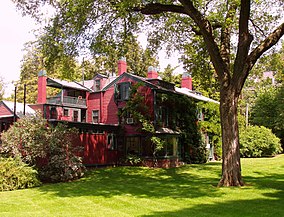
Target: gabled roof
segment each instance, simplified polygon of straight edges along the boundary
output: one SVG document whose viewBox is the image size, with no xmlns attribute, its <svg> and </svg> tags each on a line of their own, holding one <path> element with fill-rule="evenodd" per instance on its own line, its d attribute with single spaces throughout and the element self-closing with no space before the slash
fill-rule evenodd
<svg viewBox="0 0 284 217">
<path fill-rule="evenodd" d="M 4 117 L 12 117 L 14 113 L 14 102 L 4 100 L 0 102 L 5 106 L 6 106 L 6 107 L 9 111 L 10 109 L 11 115 L 7 115 Z M 22 103 L 18 103 L 17 101 L 16 106 L 16 115 L 19 117 L 23 117 L 24 109 L 24 104 Z M 25 114 L 28 115 L 33 115 L 35 114 L 35 110 L 33 110 L 27 103 L 25 106 Z M 5 116 L 0 116 L 3 117 Z"/>
<path fill-rule="evenodd" d="M 174 87 L 174 90 L 170 90 L 158 85 L 154 84 L 149 81 L 154 80 L 158 80 L 156 79 L 149 79 L 128 73 L 123 73 L 123 74 L 117 77 L 115 77 L 115 79 L 107 84 L 102 90 L 103 91 L 105 91 L 114 84 L 121 80 L 122 78 L 127 77 L 128 77 L 138 82 L 142 82 L 146 84 L 148 86 L 154 89 L 158 90 L 172 93 L 185 95 L 192 98 L 202 101 L 208 102 L 212 102 L 218 104 L 219 104 L 219 102 L 215 100 L 209 98 L 190 90 L 187 88 L 182 88 Z"/>
<path fill-rule="evenodd" d="M 159 89 L 164 89 L 160 87 L 159 86 L 152 83 L 146 80 L 148 79 L 144 77 L 142 77 L 125 72 L 121 75 L 113 78 L 113 80 L 106 84 L 104 88 L 103 87 L 102 91 L 105 91 L 110 87 L 125 77 L 128 77 L 138 82 L 142 82 L 146 84 L 148 86 L 152 88 Z"/>
<path fill-rule="evenodd" d="M 47 86 L 59 88 L 70 88 L 74 89 L 87 91 L 91 91 L 92 90 L 83 85 L 78 82 L 71 82 L 63 80 L 62 80 L 51 78 L 48 77 L 47 80 Z"/>
</svg>

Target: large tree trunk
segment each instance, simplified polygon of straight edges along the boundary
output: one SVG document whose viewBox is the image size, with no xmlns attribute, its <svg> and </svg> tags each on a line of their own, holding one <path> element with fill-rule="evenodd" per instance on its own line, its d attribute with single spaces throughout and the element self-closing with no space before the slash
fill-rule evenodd
<svg viewBox="0 0 284 217">
<path fill-rule="evenodd" d="M 228 88 L 223 87 L 220 95 L 220 110 L 222 133 L 222 176 L 218 186 L 242 186 L 243 184 L 241 173 L 240 153 L 239 146 L 239 141 L 238 124 L 237 115 L 238 95 L 231 86 L 227 87 Z"/>
</svg>

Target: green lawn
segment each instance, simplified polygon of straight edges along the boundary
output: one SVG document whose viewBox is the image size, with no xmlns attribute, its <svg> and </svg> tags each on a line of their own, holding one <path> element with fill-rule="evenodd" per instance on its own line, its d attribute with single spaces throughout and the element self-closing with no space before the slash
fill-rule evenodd
<svg viewBox="0 0 284 217">
<path fill-rule="evenodd" d="M 164 169 L 156 169 L 133 167 L 122 167 L 92 170 L 82 179 L 71 183 L 49 184 L 37 188 L 7 192 L 0 192 L 0 217 L 10 216 L 14 217 L 21 216 L 69 216 L 110 216 L 114 217 L 127 216 L 206 216 L 210 217 L 215 216 L 241 217 L 246 216 L 284 216 L 284 154 L 274 158 L 252 159 L 242 159 L 242 169 L 246 186 L 241 188 L 216 188 L 220 176 L 221 168 L 221 162 L 208 163 L 203 165 L 188 165 L 180 168 Z"/>
</svg>

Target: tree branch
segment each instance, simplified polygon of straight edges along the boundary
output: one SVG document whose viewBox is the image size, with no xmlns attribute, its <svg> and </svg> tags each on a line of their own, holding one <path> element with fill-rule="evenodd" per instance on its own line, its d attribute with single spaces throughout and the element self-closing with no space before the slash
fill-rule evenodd
<svg viewBox="0 0 284 217">
<path fill-rule="evenodd" d="M 217 29 L 222 28 L 222 25 L 220 23 L 216 22 L 217 23 L 214 23 L 211 25 L 213 30 Z M 195 27 L 191 26 L 193 27 L 191 27 L 193 32 L 197 35 L 202 35 L 200 31 L 200 30 Z"/>
<path fill-rule="evenodd" d="M 239 73 L 243 73 L 243 69 L 245 61 L 246 61 L 251 43 L 253 39 L 252 35 L 249 32 L 248 25 L 250 13 L 250 8 L 251 0 L 241 0 L 241 6 L 239 22 L 239 32 L 238 47 L 235 62 L 234 61 L 233 81 L 236 84 L 238 79 L 239 80 L 240 76 L 243 76 Z"/>
<path fill-rule="evenodd" d="M 217 44 L 214 39 L 212 31 L 212 27 L 209 21 L 206 19 L 204 17 L 194 6 L 191 0 L 179 0 L 184 7 L 184 8 L 186 12 L 193 20 L 199 28 L 201 33 L 203 37 L 207 48 L 212 62 L 217 73 L 220 84 L 226 87 L 229 85 L 231 79 L 229 71 L 229 69 L 226 65 L 221 56 L 220 51 Z"/>
<path fill-rule="evenodd" d="M 249 73 L 252 68 L 261 55 L 275 45 L 281 38 L 284 34 L 284 22 L 280 25 L 259 44 L 248 56 L 246 61 L 244 65 L 243 72 L 237 84 L 238 90 L 240 92 Z"/>
<path fill-rule="evenodd" d="M 232 21 L 236 13 L 237 5 L 238 4 L 234 3 L 229 7 L 225 20 L 225 24 L 221 30 L 221 41 L 220 52 L 222 57 L 228 68 L 230 67 L 230 44 L 232 25 L 231 21 Z"/>
</svg>

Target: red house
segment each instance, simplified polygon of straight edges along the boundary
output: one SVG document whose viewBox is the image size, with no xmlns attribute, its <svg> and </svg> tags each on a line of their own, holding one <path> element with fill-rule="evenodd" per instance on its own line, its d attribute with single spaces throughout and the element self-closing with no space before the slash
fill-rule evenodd
<svg viewBox="0 0 284 217">
<path fill-rule="evenodd" d="M 171 116 L 171 108 L 159 101 L 160 94 L 184 95 L 198 100 L 209 101 L 214 101 L 192 91 L 192 82 L 191 78 L 188 74 L 184 74 L 182 78 L 182 88 L 176 88 L 173 83 L 166 82 L 160 79 L 157 72 L 154 67 L 149 67 L 147 78 L 137 76 L 127 72 L 127 64 L 124 58 L 118 61 L 118 76 L 111 75 L 107 76 L 98 74 L 91 80 L 87 80 L 82 82 L 69 82 L 47 77 L 46 71 L 40 71 L 38 75 L 38 95 L 37 104 L 29 106 L 35 110 L 40 110 L 45 118 L 52 123 L 64 122 L 71 126 L 80 129 L 80 139 L 75 142 L 84 147 L 83 163 L 87 165 L 112 165 L 117 164 L 122 157 L 126 157 L 130 154 L 143 157 L 144 163 L 151 166 L 153 162 L 153 146 L 148 135 L 139 129 L 139 124 L 135 122 L 130 113 L 125 116 L 120 115 L 130 97 L 130 89 L 137 83 L 141 84 L 138 88 L 144 99 L 143 103 L 147 108 L 147 114 L 151 119 L 155 127 L 155 134 L 166 141 L 164 156 L 159 158 L 160 166 L 174 166 L 178 165 L 181 159 L 181 144 L 178 144 L 179 132 L 171 128 L 174 117 Z M 47 97 L 47 87 L 51 87 L 59 89 L 58 95 Z"/>
</svg>

